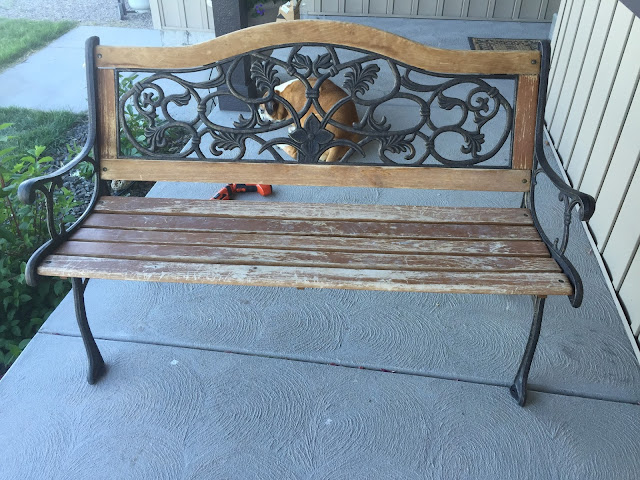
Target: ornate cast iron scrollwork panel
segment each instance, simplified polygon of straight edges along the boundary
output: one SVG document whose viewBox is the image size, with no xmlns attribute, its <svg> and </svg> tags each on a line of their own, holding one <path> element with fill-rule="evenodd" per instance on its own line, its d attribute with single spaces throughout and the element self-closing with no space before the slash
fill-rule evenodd
<svg viewBox="0 0 640 480">
<path fill-rule="evenodd" d="M 421 70 L 380 55 L 354 48 L 325 44 L 308 46 L 289 44 L 254 51 L 190 71 L 117 71 L 120 87 L 118 118 L 120 133 L 119 157 L 190 158 L 197 160 L 289 162 L 317 163 L 325 151 L 338 146 L 347 147 L 347 153 L 340 161 L 344 163 L 429 166 L 510 168 L 511 164 L 511 146 L 515 76 L 495 76 L 443 75 Z M 233 72 L 248 55 L 251 60 L 251 78 L 260 93 L 259 98 L 248 98 L 232 83 Z M 282 96 L 278 86 L 290 80 L 299 81 L 304 87 L 305 98 L 297 105 Z M 319 92 L 324 82 L 333 82 L 345 92 L 329 109 L 323 109 Z M 220 96 L 231 95 L 246 105 L 246 112 L 230 116 L 216 109 Z M 259 113 L 261 106 L 270 101 L 279 102 L 287 112 L 286 118 L 278 121 L 265 120 Z M 351 124 L 339 123 L 336 112 L 352 101 L 358 113 L 358 121 Z M 297 160 L 292 159 L 279 148 L 283 144 L 297 149 Z M 332 133 L 336 128 L 348 133 L 351 139 L 338 138 Z"/>
</svg>

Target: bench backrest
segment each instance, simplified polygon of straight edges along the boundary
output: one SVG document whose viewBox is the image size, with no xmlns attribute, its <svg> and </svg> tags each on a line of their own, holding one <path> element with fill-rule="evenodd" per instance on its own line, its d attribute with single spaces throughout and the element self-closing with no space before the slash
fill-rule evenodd
<svg viewBox="0 0 640 480">
<path fill-rule="evenodd" d="M 298 185 L 394 187 L 464 190 L 529 191 L 533 156 L 540 63 L 539 51 L 460 51 L 431 48 L 385 32 L 361 25 L 322 21 L 292 21 L 249 28 L 195 46 L 160 48 L 94 46 L 97 121 L 97 147 L 102 179 L 173 181 L 237 182 Z M 328 79 L 342 88 L 357 107 L 359 122 L 347 126 L 332 118 L 341 105 L 323 110 L 318 98 L 318 87 Z M 278 85 L 295 78 L 306 86 L 305 106 L 296 108 L 279 96 Z M 283 122 L 262 121 L 259 106 L 272 99 L 284 104 L 291 115 Z M 338 144 L 351 148 L 339 163 L 319 163 L 320 153 Z M 356 141 L 338 140 L 325 132 L 330 125 L 355 134 Z M 285 143 L 298 149 L 297 161 L 282 153 L 275 145 Z M 244 112 L 221 111 L 218 104 L 234 100 Z M 304 117 L 310 109 L 316 114 Z"/>
</svg>

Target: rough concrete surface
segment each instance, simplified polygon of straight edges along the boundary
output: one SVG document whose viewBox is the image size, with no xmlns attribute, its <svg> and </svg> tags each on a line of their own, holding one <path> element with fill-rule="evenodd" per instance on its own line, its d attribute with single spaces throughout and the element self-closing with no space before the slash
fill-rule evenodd
<svg viewBox="0 0 640 480">
<path fill-rule="evenodd" d="M 169 284 L 91 280 L 85 293 L 89 320 L 108 367 L 107 375 L 95 386 L 85 384 L 86 360 L 74 317 L 72 299 L 67 296 L 0 383 L 0 477 L 50 479 L 218 479 L 347 479 L 636 479 L 640 466 L 640 369 L 581 224 L 573 226 L 569 254 L 585 281 L 584 307 L 573 310 L 565 297 L 548 299 L 540 339 L 530 376 L 531 388 L 527 408 L 519 408 L 506 391 L 526 345 L 533 305 L 529 297 L 417 294 Z M 273 196 L 259 200 L 352 203 L 518 206 L 518 194 L 367 189 L 276 187 Z M 466 36 L 546 36 L 544 27 L 476 22 L 365 21 L 393 31 L 406 22 L 405 36 L 427 43 L 441 34 L 439 46 L 467 48 Z M 149 196 L 209 199 L 220 186 L 215 184 L 157 183 Z M 558 228 L 563 213 L 554 191 L 542 180 L 540 199 L 546 223 Z"/>
<path fill-rule="evenodd" d="M 640 465 L 637 444 L 640 433 L 640 408 L 632 405 L 557 395 L 533 393 L 531 405 L 524 409 L 517 406 L 502 388 L 461 382 L 217 352 L 125 342 L 99 341 L 110 365 L 107 377 L 93 388 L 83 381 L 83 355 L 81 339 L 39 334 L 0 388 L 0 417 L 2 422 L 0 472 L 3 479 L 121 479 L 229 479 L 448 479 L 599 479 L 634 480 Z"/>
</svg>

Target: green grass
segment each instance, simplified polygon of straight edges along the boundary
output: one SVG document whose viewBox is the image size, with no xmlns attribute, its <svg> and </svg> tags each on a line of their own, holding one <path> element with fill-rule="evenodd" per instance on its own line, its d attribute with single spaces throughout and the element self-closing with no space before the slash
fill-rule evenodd
<svg viewBox="0 0 640 480">
<path fill-rule="evenodd" d="M 58 22 L 50 21 L 37 21 L 21 19 L 14 19 L 0 18 L 0 70 L 11 65 L 13 63 L 33 51 L 44 46 L 75 27 L 77 23 L 70 21 L 62 21 Z M 52 8 L 56 6 L 51 4 Z"/>
<path fill-rule="evenodd" d="M 6 146 L 15 146 L 17 151 L 25 154 L 28 149 L 32 149 L 37 145 L 47 146 L 45 154 L 49 154 L 51 150 L 58 149 L 65 146 L 68 140 L 67 135 L 70 129 L 86 119 L 86 114 L 80 114 L 67 111 L 44 111 L 13 107 L 0 108 L 0 124 L 7 123 L 14 124 L 8 129 L 4 130 L 4 134 L 15 136 L 7 142 Z"/>
</svg>

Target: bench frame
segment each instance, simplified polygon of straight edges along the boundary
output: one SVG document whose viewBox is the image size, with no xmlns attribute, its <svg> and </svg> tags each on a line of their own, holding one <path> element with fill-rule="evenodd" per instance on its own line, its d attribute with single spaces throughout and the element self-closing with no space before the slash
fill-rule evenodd
<svg viewBox="0 0 640 480">
<path fill-rule="evenodd" d="M 51 239 L 39 248 L 28 262 L 25 275 L 30 286 L 38 282 L 38 269 L 43 260 L 67 240 L 83 223 L 92 212 L 100 197 L 108 194 L 107 181 L 111 179 L 152 180 L 174 180 L 173 167 L 189 171 L 190 162 L 175 160 L 145 161 L 117 159 L 113 140 L 117 137 L 116 127 L 105 120 L 114 116 L 116 105 L 105 102 L 103 97 L 115 91 L 113 70 L 106 68 L 121 65 L 123 50 L 132 67 L 148 64 L 159 52 L 168 67 L 183 68 L 204 54 L 216 61 L 250 51 L 243 42 L 252 45 L 281 45 L 276 39 L 302 35 L 301 43 L 317 41 L 324 36 L 339 44 L 363 48 L 351 39 L 368 34 L 368 49 L 412 63 L 417 60 L 437 71 L 475 71 L 479 74 L 510 73 L 516 68 L 520 73 L 515 117 L 514 154 L 511 170 L 455 168 L 350 166 L 358 171 L 360 184 L 365 186 L 392 187 L 401 182 L 404 188 L 440 188 L 473 190 L 523 191 L 522 207 L 530 208 L 534 225 L 551 254 L 571 283 L 574 292 L 568 297 L 573 307 L 579 307 L 583 297 L 583 288 L 580 276 L 565 254 L 569 238 L 569 228 L 576 209 L 579 221 L 587 221 L 595 210 L 595 199 L 569 187 L 546 160 L 543 149 L 543 130 L 550 52 L 548 41 L 541 44 L 541 56 L 536 52 L 456 52 L 468 61 L 464 65 L 452 60 L 450 51 L 429 48 L 396 36 L 367 27 L 332 22 L 299 21 L 259 27 L 231 34 L 198 46 L 160 49 L 101 47 L 96 36 L 86 41 L 86 66 L 89 106 L 89 136 L 81 152 L 60 169 L 50 174 L 24 182 L 19 188 L 19 197 L 26 203 L 33 203 L 39 191 L 46 199 L 47 223 Z M 324 165 L 233 163 L 199 162 L 197 176 L 209 179 L 217 175 L 228 178 L 241 177 L 245 182 L 299 185 L 353 185 L 353 178 L 344 179 L 336 177 L 334 169 L 344 166 Z M 90 163 L 94 169 L 94 191 L 87 209 L 73 225 L 67 227 L 53 217 L 53 192 L 62 186 L 62 178 L 83 163 Z M 561 240 L 552 241 L 542 228 L 536 210 L 535 188 L 539 174 L 546 175 L 559 191 L 559 199 L 564 205 L 564 229 Z M 89 362 L 88 383 L 94 384 L 105 372 L 105 364 L 88 324 L 83 294 L 89 279 L 72 278 L 72 284 L 76 315 Z M 526 348 L 510 391 L 520 406 L 525 405 L 528 374 L 539 337 L 546 296 L 533 296 L 534 302 L 532 326 Z M 199 55 L 182 55 L 184 48 Z M 450 171 L 456 171 L 456 181 L 451 180 Z M 519 107 L 528 102 L 529 108 Z M 94 146 L 94 157 L 89 155 Z M 429 171 L 423 175 L 417 170 Z M 195 170 L 188 175 L 195 176 Z"/>
</svg>

